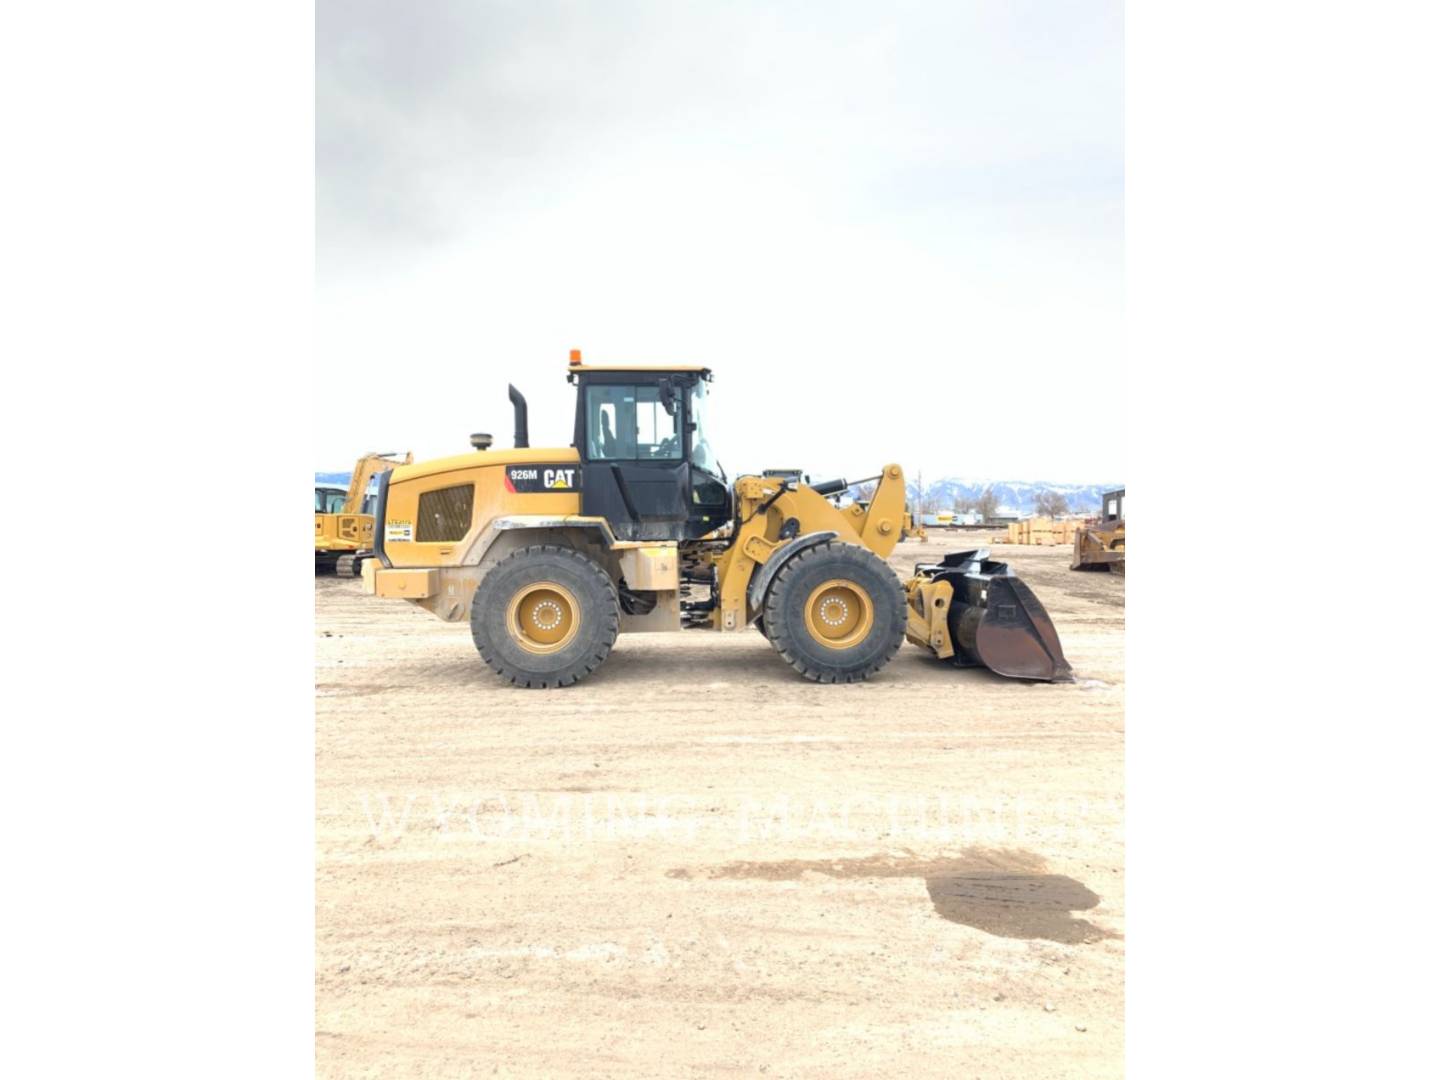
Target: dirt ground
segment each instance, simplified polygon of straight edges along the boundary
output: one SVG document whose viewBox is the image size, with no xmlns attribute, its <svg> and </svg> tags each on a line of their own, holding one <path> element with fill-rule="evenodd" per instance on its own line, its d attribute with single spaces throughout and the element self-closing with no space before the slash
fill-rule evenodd
<svg viewBox="0 0 1440 1080">
<path fill-rule="evenodd" d="M 757 632 L 622 635 L 603 668 L 573 689 L 528 692 L 503 685 L 477 657 L 466 626 L 443 623 L 417 607 L 363 596 L 356 580 L 316 579 L 317 807 L 317 1065 L 320 1076 L 690 1075 L 1031 1077 L 1114 1076 L 1122 1073 L 1124 920 L 1123 803 L 1124 577 L 1068 571 L 1068 549 L 997 546 L 1052 613 L 1077 682 L 1037 686 L 942 664 L 908 643 L 882 673 L 863 685 L 821 686 L 802 681 Z M 929 543 L 902 543 L 890 561 L 898 572 L 971 543 L 933 530 Z"/>
</svg>

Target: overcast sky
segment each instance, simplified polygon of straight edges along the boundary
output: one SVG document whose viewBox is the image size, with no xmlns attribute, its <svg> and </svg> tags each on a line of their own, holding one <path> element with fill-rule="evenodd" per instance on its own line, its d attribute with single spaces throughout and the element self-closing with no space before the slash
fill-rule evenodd
<svg viewBox="0 0 1440 1080">
<path fill-rule="evenodd" d="M 563 380 L 568 348 L 581 347 L 591 363 L 702 363 L 715 368 L 716 444 L 729 470 L 798 466 L 818 475 L 864 475 L 893 459 L 915 474 L 1074 482 L 1123 481 L 1123 20 L 1119 2 L 708 2 L 617 0 L 319 0 L 317 10 L 317 172 L 316 469 L 347 469 L 364 450 L 413 450 L 419 459 L 467 450 L 470 431 L 492 431 L 505 447 L 513 429 L 505 384 L 512 381 L 529 397 L 532 446 L 569 445 L 574 392 Z"/>
</svg>

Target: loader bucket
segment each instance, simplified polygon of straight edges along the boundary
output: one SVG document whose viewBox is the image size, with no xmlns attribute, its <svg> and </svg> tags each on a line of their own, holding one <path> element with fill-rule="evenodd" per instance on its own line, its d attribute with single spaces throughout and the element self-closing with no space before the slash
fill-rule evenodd
<svg viewBox="0 0 1440 1080">
<path fill-rule="evenodd" d="M 979 627 L 973 651 L 985 666 L 1004 676 L 1043 680 L 1067 680 L 1072 678 L 1070 666 L 1064 657 L 1057 633 L 1048 613 L 1027 585 L 1017 577 L 991 577 L 989 584 L 984 617 Z"/>
<path fill-rule="evenodd" d="M 1003 676 L 1046 681 L 1074 681 L 1051 618 L 1032 590 L 1003 563 L 990 560 L 986 549 L 949 554 L 940 564 L 917 566 L 917 575 L 950 582 L 954 593 L 947 619 L 956 666 L 982 665 Z"/>
</svg>

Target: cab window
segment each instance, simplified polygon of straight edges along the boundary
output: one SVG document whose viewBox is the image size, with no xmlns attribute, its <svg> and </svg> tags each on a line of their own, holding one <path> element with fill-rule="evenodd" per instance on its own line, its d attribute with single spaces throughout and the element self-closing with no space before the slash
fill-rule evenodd
<svg viewBox="0 0 1440 1080">
<path fill-rule="evenodd" d="M 347 492 L 328 489 L 317 488 L 315 492 L 316 498 L 315 511 L 318 513 L 335 514 L 342 513 Z"/>
<path fill-rule="evenodd" d="M 679 460 L 682 456 L 674 400 L 663 401 L 657 387 L 628 385 L 593 385 L 587 388 L 587 456 L 591 460 L 647 461 L 652 460 Z"/>
</svg>

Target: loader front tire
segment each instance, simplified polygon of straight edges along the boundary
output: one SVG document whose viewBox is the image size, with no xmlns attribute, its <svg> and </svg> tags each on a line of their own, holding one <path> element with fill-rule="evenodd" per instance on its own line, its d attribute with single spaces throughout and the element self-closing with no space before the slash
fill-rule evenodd
<svg viewBox="0 0 1440 1080">
<path fill-rule="evenodd" d="M 798 553 L 783 566 L 768 590 L 763 609 L 764 631 L 777 651 L 806 678 L 822 683 L 853 682 L 867 679 L 889 662 L 903 642 L 906 619 L 904 592 L 898 579 L 885 562 L 866 548 L 831 540 Z"/>
<path fill-rule="evenodd" d="M 471 608 L 471 632 L 479 654 L 494 671 L 514 685 L 531 688 L 552 688 L 574 684 L 597 668 L 607 657 L 618 634 L 620 608 L 616 587 L 604 569 L 580 551 L 553 545 L 536 545 L 517 550 L 498 562 L 479 583 Z"/>
</svg>

